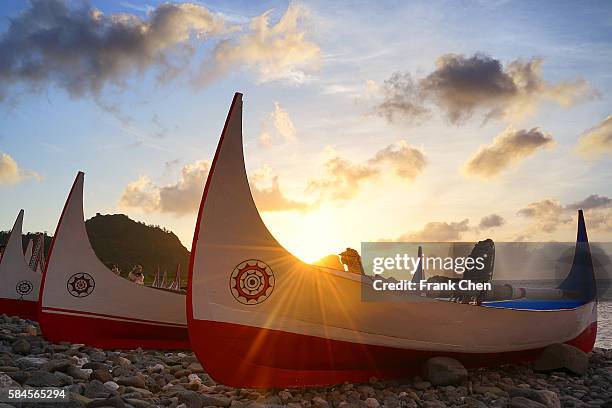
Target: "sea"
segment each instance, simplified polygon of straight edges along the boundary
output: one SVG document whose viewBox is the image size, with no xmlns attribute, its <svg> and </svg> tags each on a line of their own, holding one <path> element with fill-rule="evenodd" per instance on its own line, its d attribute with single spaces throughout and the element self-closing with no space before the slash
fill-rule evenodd
<svg viewBox="0 0 612 408">
<path fill-rule="evenodd" d="M 612 349 L 612 304 L 610 300 L 600 300 L 598 304 L 598 330 L 596 342 L 595 346 L 601 348 Z"/>
</svg>

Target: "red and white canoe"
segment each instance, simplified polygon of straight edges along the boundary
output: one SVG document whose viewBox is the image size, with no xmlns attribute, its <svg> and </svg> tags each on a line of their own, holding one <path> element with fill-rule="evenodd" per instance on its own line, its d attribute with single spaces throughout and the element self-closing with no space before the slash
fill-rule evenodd
<svg viewBox="0 0 612 408">
<path fill-rule="evenodd" d="M 43 275 L 40 297 L 39 321 L 43 335 L 51 341 L 66 341 L 85 344 L 102 348 L 138 348 L 183 349 L 189 348 L 185 309 L 185 295 L 133 283 L 113 273 L 98 259 L 91 246 L 85 226 L 83 208 L 83 194 L 84 174 L 79 172 L 70 192 L 52 242 L 46 269 Z"/>
<path fill-rule="evenodd" d="M 596 331 L 596 301 L 592 298 L 570 306 L 560 304 L 549 310 L 534 310 L 525 303 L 525 309 L 518 303 L 497 307 L 470 305 L 425 298 L 417 302 L 363 302 L 361 296 L 364 281 L 356 274 L 319 268 L 303 263 L 283 248 L 266 228 L 253 201 L 245 169 L 242 140 L 242 94 L 235 94 L 206 184 L 198 216 L 191 255 L 187 301 L 187 316 L 192 348 L 208 373 L 219 382 L 236 387 L 279 387 L 321 385 L 366 380 L 373 376 L 384 378 L 403 376 L 431 356 L 444 355 L 456 358 L 471 367 L 503 362 L 532 359 L 548 344 L 567 342 L 588 351 L 593 347 Z M 593 274 L 587 243 L 579 248 L 586 267 L 573 268 L 570 275 L 578 273 Z"/>
<path fill-rule="evenodd" d="M 0 260 L 0 314 L 12 315 L 32 320 L 37 320 L 37 306 L 41 276 L 40 274 L 31 270 L 26 262 L 23 250 L 22 237 L 22 228 L 24 212 L 25 211 L 21 210 L 10 233 L 4 252 Z"/>
</svg>

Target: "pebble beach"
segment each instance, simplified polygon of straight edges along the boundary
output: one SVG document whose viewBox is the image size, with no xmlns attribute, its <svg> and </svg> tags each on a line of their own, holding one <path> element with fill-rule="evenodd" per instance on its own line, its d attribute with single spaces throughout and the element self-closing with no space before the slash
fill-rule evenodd
<svg viewBox="0 0 612 408">
<path fill-rule="evenodd" d="M 106 351 L 77 344 L 47 342 L 40 334 L 39 326 L 34 322 L 2 315 L 0 319 L 0 388 L 15 388 L 62 387 L 70 396 L 70 402 L 55 403 L 9 402 L 0 403 L 0 408 L 35 406 L 40 407 L 82 407 L 149 408 L 157 407 L 180 408 L 223 407 L 238 408 L 263 408 L 284 406 L 294 408 L 362 408 L 397 407 L 417 408 L 468 407 L 472 408 L 503 407 L 551 408 L 560 407 L 612 407 L 612 349 L 598 347 L 588 355 L 588 368 L 582 377 L 562 370 L 545 373 L 536 372 L 530 364 L 507 365 L 489 369 L 468 370 L 466 378 L 456 385 L 436 386 L 419 377 L 390 381 L 373 378 L 367 383 L 355 384 L 347 383 L 329 387 L 275 390 L 237 389 L 218 384 L 210 378 L 190 351 L 120 350 Z"/>
</svg>

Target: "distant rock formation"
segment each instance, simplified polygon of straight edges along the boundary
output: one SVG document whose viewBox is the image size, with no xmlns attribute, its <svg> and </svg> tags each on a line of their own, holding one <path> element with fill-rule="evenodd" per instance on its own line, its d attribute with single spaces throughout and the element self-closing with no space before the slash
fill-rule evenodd
<svg viewBox="0 0 612 408">
<path fill-rule="evenodd" d="M 122 270 L 121 275 L 125 278 L 136 264 L 142 265 L 146 284 L 150 284 L 153 280 L 157 269 L 166 270 L 175 270 L 179 263 L 183 269 L 187 268 L 190 254 L 173 232 L 158 226 L 147 225 L 141 222 L 135 221 L 122 214 L 103 215 L 98 214 L 85 222 L 90 242 L 98 258 L 110 269 L 115 269 L 115 273 Z M 47 260 L 52 237 L 47 235 L 44 242 L 45 258 Z M 9 231 L 0 231 L 0 247 L 5 244 L 8 239 Z M 23 236 L 23 243 L 24 251 L 29 240 L 35 238 L 36 233 L 28 233 Z M 186 286 L 186 274 L 182 275 L 181 286 Z"/>
</svg>

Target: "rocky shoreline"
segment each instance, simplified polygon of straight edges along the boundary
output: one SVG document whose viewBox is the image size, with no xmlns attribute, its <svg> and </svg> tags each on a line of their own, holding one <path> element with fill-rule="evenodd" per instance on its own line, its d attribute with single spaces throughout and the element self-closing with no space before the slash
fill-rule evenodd
<svg viewBox="0 0 612 408">
<path fill-rule="evenodd" d="M 276 390 L 236 389 L 215 383 L 205 372 L 191 351 L 173 352 L 147 350 L 107 351 L 69 343 L 53 344 L 42 339 L 37 323 L 3 315 L 0 318 L 0 388 L 61 387 L 70 393 L 70 402 L 56 403 L 0 403 L 0 408 L 35 406 L 48 407 L 183 408 L 220 407 L 241 408 L 265 408 L 279 406 L 294 408 L 401 408 L 432 408 L 455 407 L 475 408 L 498 407 L 526 408 L 589 407 L 612 407 L 612 350 L 596 349 L 588 355 L 588 364 L 583 375 L 574 375 L 567 371 L 537 372 L 531 364 L 507 365 L 491 369 L 465 370 L 461 367 L 446 367 L 444 383 L 453 382 L 457 384 L 435 386 L 430 382 L 418 377 L 397 381 L 371 379 L 368 383 L 356 384 L 348 383 L 330 387 Z M 428 368 L 436 371 L 435 364 Z"/>
</svg>

